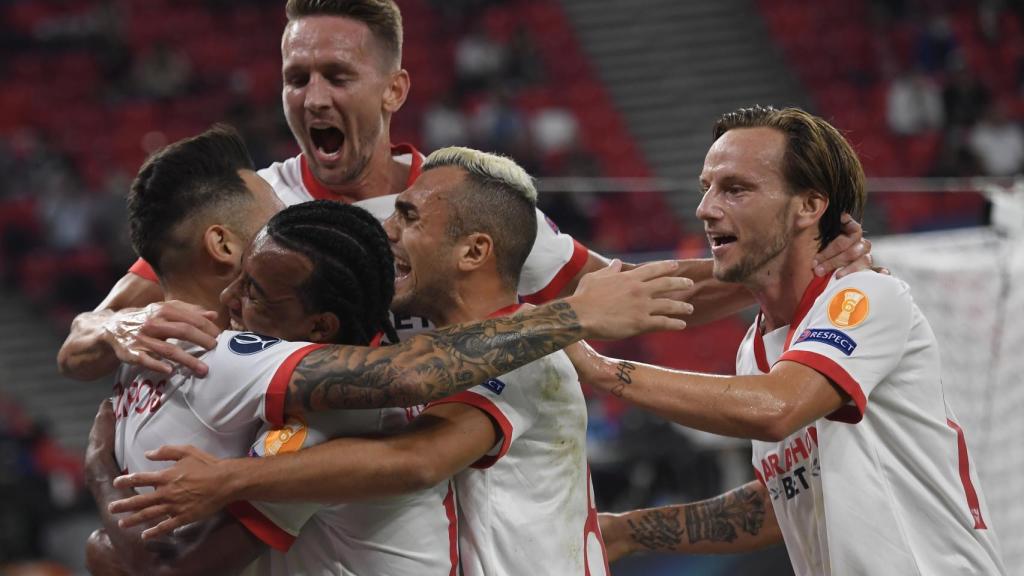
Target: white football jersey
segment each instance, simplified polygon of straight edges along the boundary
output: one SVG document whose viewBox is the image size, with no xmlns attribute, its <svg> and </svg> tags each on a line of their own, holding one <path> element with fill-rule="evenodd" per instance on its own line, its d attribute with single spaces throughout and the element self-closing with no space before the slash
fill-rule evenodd
<svg viewBox="0 0 1024 576">
<path fill-rule="evenodd" d="M 142 453 L 166 444 L 191 444 L 220 458 L 245 456 L 263 457 L 304 448 L 334 437 L 387 432 L 402 429 L 417 412 L 398 410 L 351 410 L 317 413 L 285 421 L 284 397 L 292 372 L 305 355 L 323 345 L 289 342 L 254 334 L 227 331 L 219 335 L 217 347 L 200 357 L 210 368 L 208 376 L 201 379 L 182 369 L 167 377 L 125 366 L 119 372 L 116 388 L 116 454 L 120 466 L 131 472 L 163 469 L 169 463 L 148 461 Z M 227 508 L 251 532 L 272 548 L 249 567 L 245 574 L 371 575 L 384 573 L 405 576 L 425 574 L 452 575 L 457 567 L 454 496 L 448 481 L 434 487 L 403 496 L 336 506 L 300 503 L 235 502 Z"/>
<path fill-rule="evenodd" d="M 865 270 L 837 280 L 831 277 L 815 279 L 805 292 L 792 323 L 761 336 L 757 319 L 742 343 L 737 356 L 737 374 L 764 374 L 778 361 L 792 361 L 819 371 L 852 398 L 846 405 L 779 442 L 753 441 L 753 462 L 757 477 L 769 492 L 795 572 L 799 575 L 924 574 L 993 575 L 1005 573 L 974 463 L 969 457 L 966 439 L 943 393 L 938 346 L 929 324 L 911 298 L 908 285 L 897 279 Z"/>
<path fill-rule="evenodd" d="M 467 576 L 513 576 L 546 574 L 593 576 L 608 574 L 607 560 L 597 516 L 586 453 L 587 410 L 576 372 L 565 353 L 559 351 L 469 390 L 431 404 L 464 403 L 486 412 L 501 429 L 501 436 L 491 452 L 455 476 L 459 510 L 459 543 L 463 573 Z M 512 313 L 515 307 L 497 313 Z"/>
</svg>

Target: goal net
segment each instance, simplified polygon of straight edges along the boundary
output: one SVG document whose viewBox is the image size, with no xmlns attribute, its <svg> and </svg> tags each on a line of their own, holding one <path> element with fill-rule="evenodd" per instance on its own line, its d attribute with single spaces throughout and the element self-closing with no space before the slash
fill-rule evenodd
<svg viewBox="0 0 1024 576">
<path fill-rule="evenodd" d="M 1024 469 L 1024 312 L 1024 236 L 1012 228 L 1024 226 L 1024 215 L 1018 223 L 1015 216 L 1003 229 L 979 228 L 886 237 L 873 240 L 875 260 L 909 284 L 915 301 L 927 317 L 941 346 L 943 387 L 963 427 L 988 503 L 991 519 L 1001 543 L 1006 567 L 1014 574 L 1024 574 L 1024 502 L 1019 493 L 1019 478 Z M 1009 206 L 1003 213 L 1013 212 L 1018 208 Z M 1024 194 L 1018 194 L 1017 202 L 1024 202 Z"/>
</svg>

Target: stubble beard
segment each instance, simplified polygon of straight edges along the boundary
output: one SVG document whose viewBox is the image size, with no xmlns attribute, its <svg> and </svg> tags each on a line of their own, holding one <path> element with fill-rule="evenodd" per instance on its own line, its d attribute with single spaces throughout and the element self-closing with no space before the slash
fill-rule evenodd
<svg viewBox="0 0 1024 576">
<path fill-rule="evenodd" d="M 713 273 L 717 280 L 729 283 L 745 283 L 756 273 L 780 254 L 789 246 L 792 238 L 792 232 L 787 223 L 786 210 L 781 210 L 776 219 L 775 228 L 777 232 L 766 242 L 755 243 L 756 249 L 743 256 L 739 262 L 730 268 L 722 269 L 716 260 Z"/>
</svg>

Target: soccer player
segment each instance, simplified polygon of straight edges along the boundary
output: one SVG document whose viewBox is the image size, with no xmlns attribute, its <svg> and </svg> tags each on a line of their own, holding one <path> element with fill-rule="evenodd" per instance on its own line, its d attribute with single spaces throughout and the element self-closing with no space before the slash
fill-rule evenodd
<svg viewBox="0 0 1024 576">
<path fill-rule="evenodd" d="M 205 487 L 177 487 L 194 495 L 216 490 L 205 509 L 213 509 L 238 496 L 289 500 L 348 501 L 376 498 L 435 485 L 454 475 L 459 506 L 459 539 L 462 570 L 469 576 L 489 574 L 607 574 L 607 570 L 586 458 L 586 405 L 574 369 L 565 354 L 560 351 L 429 406 L 406 431 L 391 437 L 367 439 L 345 438 L 303 452 L 259 461 L 248 459 L 222 462 L 216 476 L 208 475 Z M 521 233 L 536 225 L 533 216 L 537 193 L 528 175 L 510 159 L 463 148 L 446 148 L 430 155 L 417 182 L 396 199 L 396 214 L 385 222 L 396 256 L 395 311 L 424 315 L 439 326 L 514 313 L 519 307 L 515 289 L 531 235 Z M 139 485 L 175 478 L 181 473 L 173 468 L 155 475 L 133 474 L 122 482 Z M 145 513 L 176 514 L 159 500 L 161 491 L 132 500 L 161 506 Z M 188 448 L 195 462 L 206 462 L 210 456 Z M 167 530 L 194 518 L 190 516 L 161 526 Z"/>
<path fill-rule="evenodd" d="M 195 442 L 223 456 L 245 454 L 262 421 L 281 427 L 289 416 L 304 417 L 266 435 L 255 447 L 258 453 L 273 453 L 338 434 L 376 432 L 401 426 L 381 410 L 335 413 L 319 418 L 306 412 L 348 406 L 364 408 L 418 404 L 469 387 L 472 383 L 551 352 L 550 343 L 565 338 L 544 336 L 552 326 L 563 325 L 572 334 L 573 310 L 558 304 L 534 320 L 547 327 L 537 331 L 521 321 L 487 322 L 451 337 L 424 334 L 383 350 L 282 341 L 280 337 L 364 345 L 389 328 L 387 313 L 393 287 L 394 270 L 386 236 L 372 215 L 359 208 L 324 202 L 305 204 L 277 214 L 246 252 L 243 275 L 226 292 L 236 312 L 233 323 L 246 322 L 269 334 L 224 332 L 216 349 L 204 355 L 213 370 L 204 379 L 187 370 L 166 375 L 126 364 L 119 372 L 114 410 L 117 417 L 116 469 L 143 470 L 154 468 L 142 453 L 173 439 Z M 280 205 L 267 184 L 254 173 L 243 143 L 233 131 L 220 127 L 170 146 L 148 159 L 134 183 L 129 200 L 133 246 L 156 266 L 168 296 L 216 309 L 219 292 L 235 279 L 248 239 Z M 342 555 L 359 567 L 356 549 L 376 551 L 372 565 L 396 574 L 415 574 L 424 568 L 453 569 L 449 525 L 451 521 L 450 490 L 442 484 L 398 500 L 381 501 L 320 514 L 293 556 L 267 559 L 268 572 L 287 572 L 292 569 L 337 572 Z M 305 520 L 300 509 L 276 513 L 284 521 L 270 521 L 267 510 L 239 504 L 230 510 L 239 522 L 222 521 L 212 538 L 214 554 L 179 557 L 175 567 L 191 574 L 197 565 L 215 572 L 250 558 L 260 550 L 256 540 L 240 529 L 242 524 L 263 543 L 285 550 Z M 661 324 L 642 307 L 656 303 L 646 296 L 625 325 Z M 658 288 L 642 281 L 641 293 L 679 290 L 689 282 L 679 278 L 663 278 Z M 685 311 L 686 304 L 662 300 L 655 307 L 677 314 Z M 91 483 L 101 502 L 109 499 L 109 486 L 101 480 Z M 625 273 L 625 280 L 651 277 L 657 266 Z M 105 524 L 125 548 L 131 545 L 105 514 Z M 226 542 L 233 537 L 244 548 L 224 555 Z M 395 542 L 379 543 L 381 529 L 388 529 Z M 592 306 L 603 324 L 609 318 L 602 306 Z M 675 267 L 660 265 L 664 274 Z M 226 313 L 216 319 L 224 326 Z"/>
<path fill-rule="evenodd" d="M 838 233 L 841 213 L 860 214 L 866 201 L 862 166 L 846 140 L 829 123 L 800 110 L 753 107 L 726 114 L 718 120 L 700 179 L 704 194 L 696 215 L 703 220 L 713 253 L 715 277 L 747 287 L 762 308 L 737 352 L 737 377 L 706 376 L 580 354 L 576 363 L 584 380 L 683 425 L 719 434 L 753 439 L 754 481 L 709 501 L 603 516 L 602 527 L 613 558 L 639 550 L 721 554 L 755 549 L 784 540 L 796 574 L 1005 574 L 964 433 L 943 393 L 938 345 L 928 323 L 912 300 L 908 285 L 893 277 L 867 272 L 817 278 L 808 269 L 816 251 Z"/>
<path fill-rule="evenodd" d="M 391 116 L 401 108 L 411 87 L 408 73 L 401 68 L 402 28 L 401 14 L 392 0 L 289 0 L 285 8 L 288 21 L 282 39 L 283 80 L 282 95 L 285 116 L 302 154 L 259 171 L 286 205 L 318 199 L 357 203 L 383 220 L 392 213 L 395 195 L 414 181 L 420 172 L 422 156 L 408 145 L 392 146 L 389 131 Z M 94 311 L 81 314 L 75 320 L 57 359 L 62 373 L 75 379 L 92 380 L 111 373 L 122 361 L 169 372 L 178 363 L 204 374 L 206 366 L 198 359 L 162 342 L 169 338 L 182 338 L 207 348 L 213 345 L 218 329 L 193 308 L 170 303 L 139 309 L 164 298 L 150 267 L 141 259 Z M 517 291 L 527 302 L 538 303 L 571 293 L 582 274 L 604 267 L 607 262 L 549 224 L 543 214 L 537 211 L 536 239 L 521 275 Z M 680 274 L 697 282 L 687 298 L 697 306 L 690 322 L 703 323 L 752 304 L 748 292 L 712 279 L 710 260 L 693 260 L 681 262 Z M 822 255 L 822 272 L 863 257 L 868 247 L 856 223 L 851 223 L 847 233 Z M 422 319 L 396 318 L 394 323 L 402 334 L 427 327 Z"/>
</svg>

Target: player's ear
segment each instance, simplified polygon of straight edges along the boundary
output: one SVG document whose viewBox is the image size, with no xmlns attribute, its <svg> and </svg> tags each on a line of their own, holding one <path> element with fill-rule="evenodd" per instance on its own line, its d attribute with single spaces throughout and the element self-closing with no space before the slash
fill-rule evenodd
<svg viewBox="0 0 1024 576">
<path fill-rule="evenodd" d="M 206 229 L 203 236 L 203 247 L 210 259 L 228 269 L 232 275 L 236 274 L 240 267 L 242 254 L 244 247 L 240 238 L 229 229 L 219 224 L 213 224 Z"/>
<path fill-rule="evenodd" d="M 390 81 L 385 89 L 382 102 L 383 110 L 391 114 L 396 113 L 403 105 L 409 93 L 411 85 L 410 78 L 408 73 L 405 69 L 401 69 L 391 73 Z"/>
<path fill-rule="evenodd" d="M 460 271 L 468 272 L 479 268 L 493 257 L 494 250 L 493 239 L 487 234 L 478 232 L 469 235 L 462 240 L 457 246 L 457 255 L 458 259 L 457 266 Z"/>
<path fill-rule="evenodd" d="M 308 338 L 310 342 L 318 343 L 331 342 L 335 339 L 340 329 L 340 322 L 337 316 L 331 312 L 324 312 L 314 315 L 313 321 Z"/>
<path fill-rule="evenodd" d="M 798 206 L 796 216 L 796 224 L 798 229 L 817 228 L 819 222 L 824 215 L 829 203 L 828 197 L 824 194 L 816 190 L 811 189 L 803 192 L 797 195 Z"/>
</svg>

